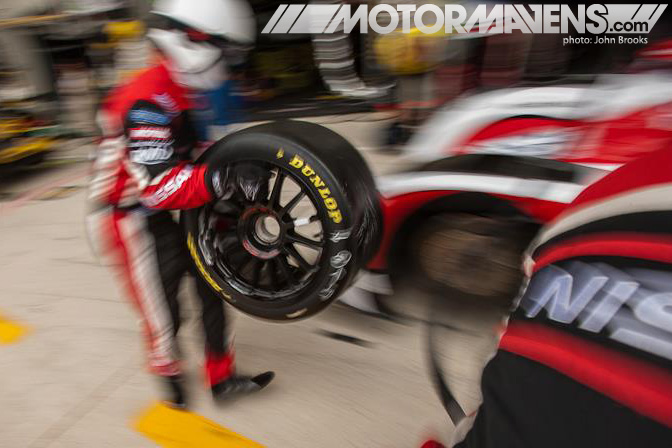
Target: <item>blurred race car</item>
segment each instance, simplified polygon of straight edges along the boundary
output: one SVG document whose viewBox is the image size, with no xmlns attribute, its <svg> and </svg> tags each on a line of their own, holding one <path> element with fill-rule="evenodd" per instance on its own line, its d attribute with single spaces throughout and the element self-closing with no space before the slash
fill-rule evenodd
<svg viewBox="0 0 672 448">
<path fill-rule="evenodd" d="M 407 153 L 417 163 L 411 170 L 377 179 L 383 218 L 383 232 L 379 249 L 367 266 L 368 273 L 357 284 L 361 289 L 378 294 L 391 293 L 391 281 L 410 271 L 415 275 L 418 283 L 447 294 L 456 293 L 471 298 L 509 303 L 520 285 L 522 254 L 539 227 L 559 214 L 585 187 L 620 165 L 641 155 L 660 148 L 672 138 L 672 74 L 662 69 L 672 57 L 669 45 L 644 49 L 635 67 L 646 65 L 647 70 L 639 73 L 603 76 L 595 85 L 515 88 L 475 95 L 441 109 L 408 144 Z M 378 311 L 369 296 L 352 290 L 341 300 L 365 311 Z"/>
</svg>

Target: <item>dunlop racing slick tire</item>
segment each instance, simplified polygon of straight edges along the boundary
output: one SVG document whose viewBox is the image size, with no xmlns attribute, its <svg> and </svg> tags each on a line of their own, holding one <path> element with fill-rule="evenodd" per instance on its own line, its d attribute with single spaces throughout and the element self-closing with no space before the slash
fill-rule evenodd
<svg viewBox="0 0 672 448">
<path fill-rule="evenodd" d="M 199 160 L 212 166 L 229 166 L 236 172 L 237 167 L 253 165 L 269 175 L 259 177 L 259 184 L 247 193 L 239 193 L 229 200 L 182 212 L 182 221 L 186 231 L 189 251 L 202 277 L 231 305 L 252 316 L 277 321 L 289 321 L 308 317 L 325 308 L 346 288 L 376 250 L 380 238 L 381 220 L 377 191 L 370 171 L 356 149 L 341 136 L 319 125 L 296 121 L 284 121 L 255 126 L 229 135 L 213 145 Z"/>
</svg>

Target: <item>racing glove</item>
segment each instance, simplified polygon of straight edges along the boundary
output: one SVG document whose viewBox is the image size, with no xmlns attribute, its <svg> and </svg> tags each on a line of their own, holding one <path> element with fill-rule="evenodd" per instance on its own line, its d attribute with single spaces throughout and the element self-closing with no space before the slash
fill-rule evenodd
<svg viewBox="0 0 672 448">
<path fill-rule="evenodd" d="M 212 195 L 214 200 L 221 200 L 230 199 L 235 191 L 235 186 L 232 181 L 231 168 L 228 164 L 224 166 L 210 167 L 206 168 L 205 176 L 206 182 Z"/>
<path fill-rule="evenodd" d="M 236 192 L 240 194 L 248 201 L 252 202 L 267 194 L 268 190 L 268 183 L 271 176 L 270 171 L 256 164 L 243 162 L 238 164 L 221 166 L 209 168 L 206 172 L 206 178 L 214 198 L 218 200 L 223 200 L 230 199 Z"/>
</svg>

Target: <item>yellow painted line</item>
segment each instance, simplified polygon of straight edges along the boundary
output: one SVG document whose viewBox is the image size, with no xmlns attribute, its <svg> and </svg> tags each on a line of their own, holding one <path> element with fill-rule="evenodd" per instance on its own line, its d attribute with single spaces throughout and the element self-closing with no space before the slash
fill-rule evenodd
<svg viewBox="0 0 672 448">
<path fill-rule="evenodd" d="M 137 419 L 133 426 L 136 430 L 162 447 L 167 448 L 263 448 L 263 445 L 243 437 L 199 415 L 186 411 L 177 410 L 160 403 L 155 403 Z"/>
<path fill-rule="evenodd" d="M 24 326 L 5 318 L 0 314 L 0 344 L 2 345 L 15 343 L 21 338 L 28 332 L 28 327 Z"/>
</svg>

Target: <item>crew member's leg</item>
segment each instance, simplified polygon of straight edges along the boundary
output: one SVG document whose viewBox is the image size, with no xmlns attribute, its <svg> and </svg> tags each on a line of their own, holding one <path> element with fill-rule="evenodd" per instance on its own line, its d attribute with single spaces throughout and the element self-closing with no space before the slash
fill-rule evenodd
<svg viewBox="0 0 672 448">
<path fill-rule="evenodd" d="M 228 336 L 230 331 L 227 327 L 228 320 L 223 299 L 196 273 L 194 276 L 197 294 L 201 301 L 203 330 L 205 335 L 205 372 L 210 388 L 228 379 L 234 372 L 234 359 L 233 348 Z"/>
<path fill-rule="evenodd" d="M 167 213 L 149 216 L 140 209 L 132 211 L 112 211 L 104 220 L 101 229 L 105 240 L 103 246 L 105 254 L 111 257 L 115 271 L 125 287 L 126 293 L 139 312 L 146 337 L 148 353 L 148 367 L 151 372 L 166 379 L 170 395 L 169 400 L 178 406 L 184 406 L 184 397 L 182 392 L 179 362 L 176 347 L 176 336 L 179 326 L 179 311 L 177 296 L 180 280 L 184 274 L 186 265 L 181 243 L 181 236 L 175 227 L 170 225 L 172 221 Z"/>
</svg>

